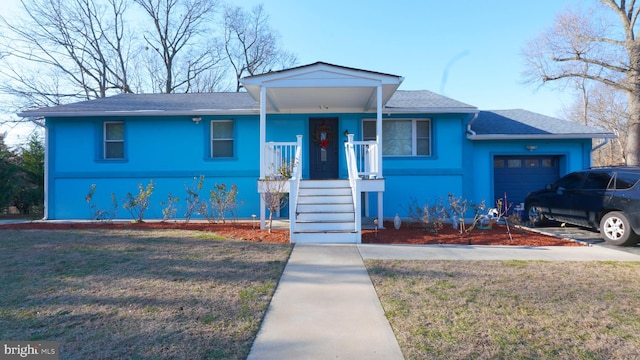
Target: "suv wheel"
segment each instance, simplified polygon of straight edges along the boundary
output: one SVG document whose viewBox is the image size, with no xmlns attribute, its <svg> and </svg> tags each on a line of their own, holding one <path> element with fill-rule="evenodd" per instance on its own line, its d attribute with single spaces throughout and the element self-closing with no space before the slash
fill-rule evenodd
<svg viewBox="0 0 640 360">
<path fill-rule="evenodd" d="M 638 235 L 634 233 L 630 226 L 629 222 L 625 215 L 622 212 L 614 211 L 606 214 L 600 221 L 600 232 L 605 241 L 610 244 L 621 246 L 628 246 L 635 245 L 638 241 Z"/>
<path fill-rule="evenodd" d="M 528 206 L 526 210 L 526 211 L 530 224 L 534 226 L 538 226 L 543 225 L 546 221 L 546 219 L 542 213 L 541 210 L 540 206 L 534 203 L 529 205 Z"/>
</svg>

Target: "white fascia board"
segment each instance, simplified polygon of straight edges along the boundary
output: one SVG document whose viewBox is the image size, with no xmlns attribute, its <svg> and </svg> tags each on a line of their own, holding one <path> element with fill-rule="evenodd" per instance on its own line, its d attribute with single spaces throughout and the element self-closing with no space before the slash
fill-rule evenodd
<svg viewBox="0 0 640 360">
<path fill-rule="evenodd" d="M 474 114 L 480 111 L 476 108 L 383 108 L 381 113 L 402 114 L 450 114 L 454 113 L 458 114 L 462 113 L 467 114 Z"/>
<path fill-rule="evenodd" d="M 240 114 L 258 114 L 260 109 L 197 109 L 199 110 L 179 111 L 140 110 L 138 111 L 81 111 L 59 112 L 24 112 L 16 114 L 22 117 L 43 117 L 48 118 L 71 117 L 97 117 L 120 116 L 183 116 L 206 115 L 210 115 L 227 114 L 231 115 Z"/>
</svg>

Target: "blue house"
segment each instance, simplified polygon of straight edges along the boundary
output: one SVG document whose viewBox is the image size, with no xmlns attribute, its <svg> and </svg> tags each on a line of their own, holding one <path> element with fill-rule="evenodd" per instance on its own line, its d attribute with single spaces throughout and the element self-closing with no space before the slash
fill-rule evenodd
<svg viewBox="0 0 640 360">
<path fill-rule="evenodd" d="M 313 64 L 243 78 L 242 83 L 247 91 L 238 93 L 129 94 L 22 112 L 20 116 L 45 118 L 46 127 L 46 219 L 87 219 L 91 217 L 85 198 L 93 183 L 96 187 L 93 202 L 104 209 L 109 207 L 112 192 L 120 197 L 153 180 L 155 187 L 146 218 L 162 218 L 163 203 L 170 194 L 181 199 L 176 205 L 178 219 L 186 212 L 185 189 L 202 175 L 207 189 L 216 184 L 236 185 L 242 203 L 238 215 L 246 219 L 258 213 L 264 228 L 266 213 L 263 193 L 284 173 L 289 179 L 282 182 L 289 195 L 289 205 L 280 214 L 289 217 L 292 242 L 318 241 L 359 242 L 363 216 L 376 218 L 380 222 L 395 215 L 405 216 L 411 197 L 423 202 L 433 202 L 450 194 L 474 201 L 485 200 L 489 205 L 506 196 L 509 204 L 519 205 L 528 191 L 539 188 L 565 174 L 591 165 L 592 139 L 615 137 L 611 133 L 522 110 L 482 111 L 473 106 L 427 91 L 399 91 L 403 78 L 399 76 L 318 62 Z M 119 211 L 116 218 L 127 218 L 127 212 Z"/>
</svg>

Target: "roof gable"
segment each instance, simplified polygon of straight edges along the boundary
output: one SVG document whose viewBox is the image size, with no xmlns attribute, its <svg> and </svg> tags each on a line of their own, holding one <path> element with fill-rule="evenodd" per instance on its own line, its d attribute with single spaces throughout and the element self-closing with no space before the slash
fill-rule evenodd
<svg viewBox="0 0 640 360">
<path fill-rule="evenodd" d="M 255 100 L 260 101 L 261 89 L 265 89 L 266 97 L 265 105 L 268 112 L 343 112 L 368 111 L 377 107 L 377 88 L 381 88 L 382 106 L 388 101 L 402 82 L 403 78 L 399 76 L 339 66 L 322 62 L 318 62 L 308 65 L 242 78 L 241 82 L 246 90 Z"/>
</svg>

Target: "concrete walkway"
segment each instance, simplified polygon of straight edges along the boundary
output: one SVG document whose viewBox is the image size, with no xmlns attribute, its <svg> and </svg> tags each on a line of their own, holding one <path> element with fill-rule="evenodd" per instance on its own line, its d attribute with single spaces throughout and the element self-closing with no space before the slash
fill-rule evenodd
<svg viewBox="0 0 640 360">
<path fill-rule="evenodd" d="M 492 246 L 446 245 L 389 245 L 359 244 L 358 248 L 363 259 L 406 260 L 531 260 L 554 261 L 640 261 L 640 255 L 625 252 L 623 248 L 613 249 L 600 246 L 586 246 L 572 247 L 556 246 L 546 247 Z"/>
<path fill-rule="evenodd" d="M 261 328 L 251 350 L 248 359 L 381 359 L 403 359 L 402 353 L 385 315 L 356 245 L 334 245 L 296 244 L 267 312 Z"/>
<path fill-rule="evenodd" d="M 364 266 L 362 259 L 434 260 L 533 260 L 556 261 L 640 261 L 640 255 L 633 254 L 600 246 L 576 247 L 525 247 L 503 246 L 435 245 L 374 245 L 370 244 L 346 245 L 296 244 L 269 307 L 248 359 L 403 359 L 402 353 L 382 308 L 372 283 Z"/>
</svg>

